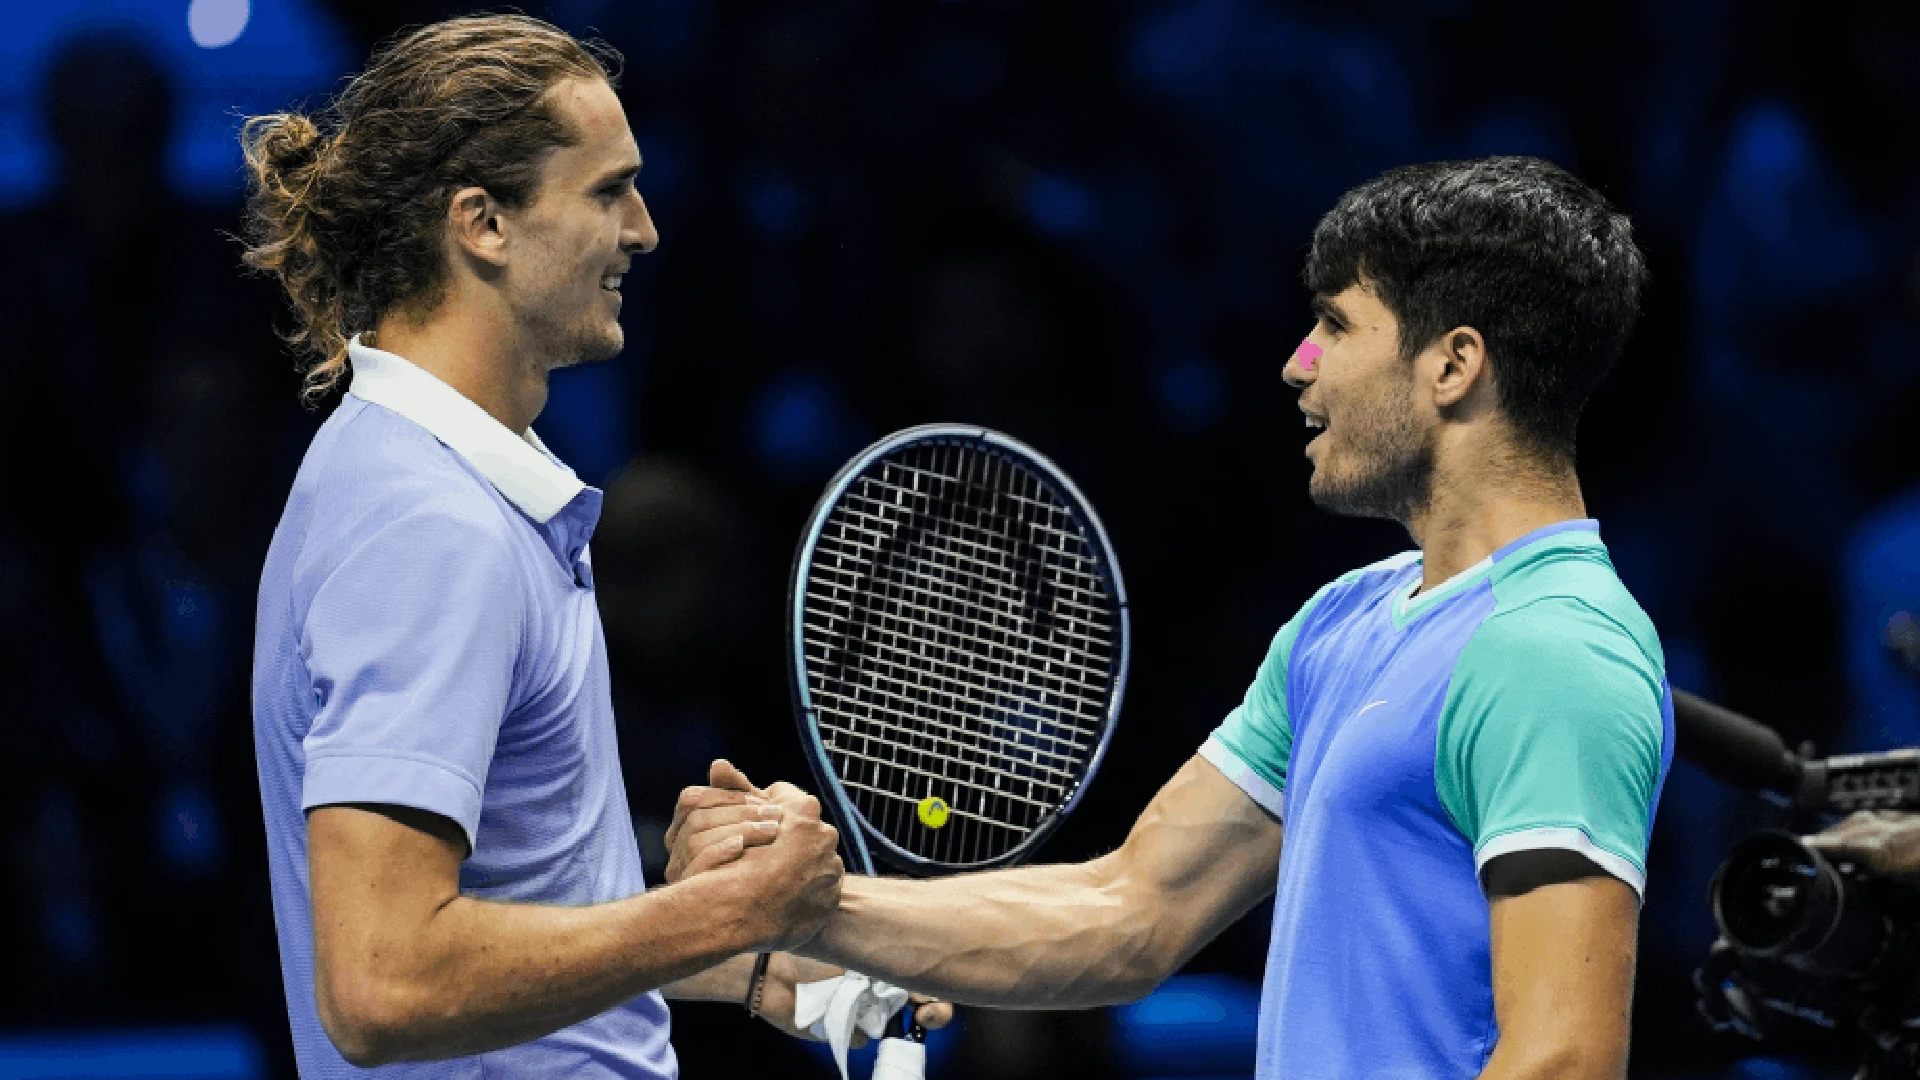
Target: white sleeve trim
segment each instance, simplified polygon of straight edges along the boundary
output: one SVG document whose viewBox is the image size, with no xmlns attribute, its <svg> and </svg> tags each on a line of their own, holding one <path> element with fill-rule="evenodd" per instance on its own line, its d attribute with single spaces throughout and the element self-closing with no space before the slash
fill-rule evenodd
<svg viewBox="0 0 1920 1080">
<path fill-rule="evenodd" d="M 1630 885 L 1644 901 L 1645 874 L 1624 857 L 1598 847 L 1582 829 L 1569 827 L 1537 827 L 1504 834 L 1489 841 L 1475 852 L 1476 874 L 1483 871 L 1487 863 L 1498 856 L 1526 850 L 1561 849 L 1578 853 L 1606 872 Z"/>
<path fill-rule="evenodd" d="M 1227 778 L 1277 820 L 1284 820 L 1284 801 L 1282 792 L 1271 784 L 1216 736 L 1210 736 L 1198 751 L 1199 756 L 1211 763 Z"/>
</svg>

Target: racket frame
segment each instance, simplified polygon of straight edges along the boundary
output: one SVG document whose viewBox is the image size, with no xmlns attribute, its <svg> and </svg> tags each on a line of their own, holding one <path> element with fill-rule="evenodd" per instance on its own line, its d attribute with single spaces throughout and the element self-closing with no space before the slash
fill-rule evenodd
<svg viewBox="0 0 1920 1080">
<path fill-rule="evenodd" d="M 1104 525 L 1073 481 L 1048 458 L 1013 437 L 976 425 L 936 423 L 910 427 L 884 437 L 855 456 L 836 473 L 812 509 L 789 575 L 786 628 L 789 686 L 802 743 L 821 791 L 833 802 L 851 870 L 870 876 L 876 874 L 875 847 L 892 865 L 918 876 L 1014 865 L 1045 841 L 1077 805 L 1102 761 L 1115 731 L 1125 691 L 1130 658 L 1129 604 L 1119 566 Z M 943 863 L 918 856 L 896 845 L 858 810 L 829 760 L 805 678 L 803 584 L 829 513 L 846 491 L 875 461 L 911 444 L 942 443 L 979 443 L 1000 450 L 1058 489 L 1068 510 L 1089 536 L 1095 559 L 1113 590 L 1117 614 L 1114 683 L 1098 742 L 1081 777 L 1065 801 L 1018 844 L 995 858 L 964 864 Z"/>
</svg>

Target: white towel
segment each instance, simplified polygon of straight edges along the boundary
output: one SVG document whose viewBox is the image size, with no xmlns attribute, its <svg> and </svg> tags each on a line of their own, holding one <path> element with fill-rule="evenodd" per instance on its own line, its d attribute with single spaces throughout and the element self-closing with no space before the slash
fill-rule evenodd
<svg viewBox="0 0 1920 1080">
<path fill-rule="evenodd" d="M 794 1025 L 829 1043 L 843 1079 L 848 1080 L 847 1053 L 856 1028 L 875 1040 L 882 1036 L 891 1017 L 908 1003 L 908 991 L 854 972 L 849 972 L 841 976 L 796 986 Z"/>
</svg>

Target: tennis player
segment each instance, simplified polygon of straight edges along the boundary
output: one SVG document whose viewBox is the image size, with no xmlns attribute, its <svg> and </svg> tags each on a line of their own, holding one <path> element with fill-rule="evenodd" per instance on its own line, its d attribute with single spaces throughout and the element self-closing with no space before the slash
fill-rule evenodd
<svg viewBox="0 0 1920 1080">
<path fill-rule="evenodd" d="M 807 797 L 783 790 L 730 808 L 728 826 L 763 843 L 722 869 L 647 893 L 621 774 L 588 543 L 602 502 L 532 435 L 553 369 L 614 356 L 622 346 L 620 287 L 631 257 L 654 248 L 657 232 L 633 183 L 642 163 L 611 81 L 617 57 L 529 18 L 462 18 L 420 29 L 377 52 L 320 125 L 293 113 L 257 118 L 246 126 L 251 264 L 282 280 L 299 321 L 294 338 L 317 355 L 306 382 L 316 396 L 351 378 L 348 393 L 312 440 L 271 546 L 260 586 L 253 690 L 255 733 L 280 954 L 298 1065 L 305 1078 L 361 1075 L 353 1066 L 440 1059 L 391 1069 L 393 1076 L 673 1078 L 677 1074 L 663 996 L 739 1000 L 791 1031 L 793 984 L 840 973 L 826 965 L 777 953 L 757 980 L 751 954 L 808 939 L 834 909 L 842 871 L 834 832 Z M 941 1005 L 921 1011 L 922 1023 L 944 1022 Z"/>
<path fill-rule="evenodd" d="M 1310 430 L 1311 498 L 1326 511 L 1399 521 L 1419 548 L 1347 574 L 1320 589 L 1280 628 L 1242 701 L 1150 804 L 1119 851 L 1088 863 L 1013 869 L 926 882 L 847 877 L 837 912 L 806 953 L 961 1003 L 1022 1008 L 1088 1007 L 1141 997 L 1268 894 L 1276 894 L 1260 1021 L 1258 1076 L 1272 1080 L 1615 1078 L 1625 1076 L 1637 924 L 1651 824 L 1673 745 L 1670 695 L 1655 629 L 1616 576 L 1574 471 L 1576 424 L 1591 391 L 1618 359 L 1636 317 L 1645 270 L 1627 219 L 1570 174 L 1537 159 L 1497 158 L 1399 168 L 1348 192 L 1318 224 L 1305 270 L 1318 322 L 1284 369 Z M 675 844 L 705 854 L 700 818 L 752 788 L 736 771 L 715 770 L 732 790 L 684 797 Z"/>
</svg>

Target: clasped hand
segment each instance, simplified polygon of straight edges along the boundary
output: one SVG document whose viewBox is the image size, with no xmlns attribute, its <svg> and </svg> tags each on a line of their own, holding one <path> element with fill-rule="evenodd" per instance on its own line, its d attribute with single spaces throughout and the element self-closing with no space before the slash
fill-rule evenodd
<svg viewBox="0 0 1920 1080">
<path fill-rule="evenodd" d="M 844 868 L 837 852 L 838 832 L 822 820 L 819 801 L 790 784 L 778 783 L 764 790 L 754 787 L 741 772 L 723 760 L 712 763 L 709 786 L 684 789 L 665 838 L 670 854 L 666 877 L 670 884 L 695 875 L 723 870 L 739 878 L 755 933 L 754 949 L 770 951 L 791 948 L 810 940 L 837 908 Z"/>
<path fill-rule="evenodd" d="M 812 939 L 837 908 L 844 867 L 836 852 L 838 830 L 822 821 L 819 800 L 784 781 L 761 790 L 727 760 L 716 760 L 710 768 L 709 786 L 688 787 L 681 793 L 665 840 L 670 853 L 666 876 L 669 883 L 713 871 L 743 873 L 760 909 L 771 914 L 768 940 L 756 947 L 770 951 L 794 948 Z M 768 992 L 762 1011 L 771 1024 L 805 1038 L 813 1037 L 792 1027 L 794 985 L 842 975 L 843 969 L 803 958 L 778 955 L 769 969 Z M 952 1005 L 914 994 L 915 1018 L 924 1028 L 939 1029 L 952 1020 Z M 854 1046 L 864 1045 L 865 1035 L 857 1035 Z"/>
</svg>

